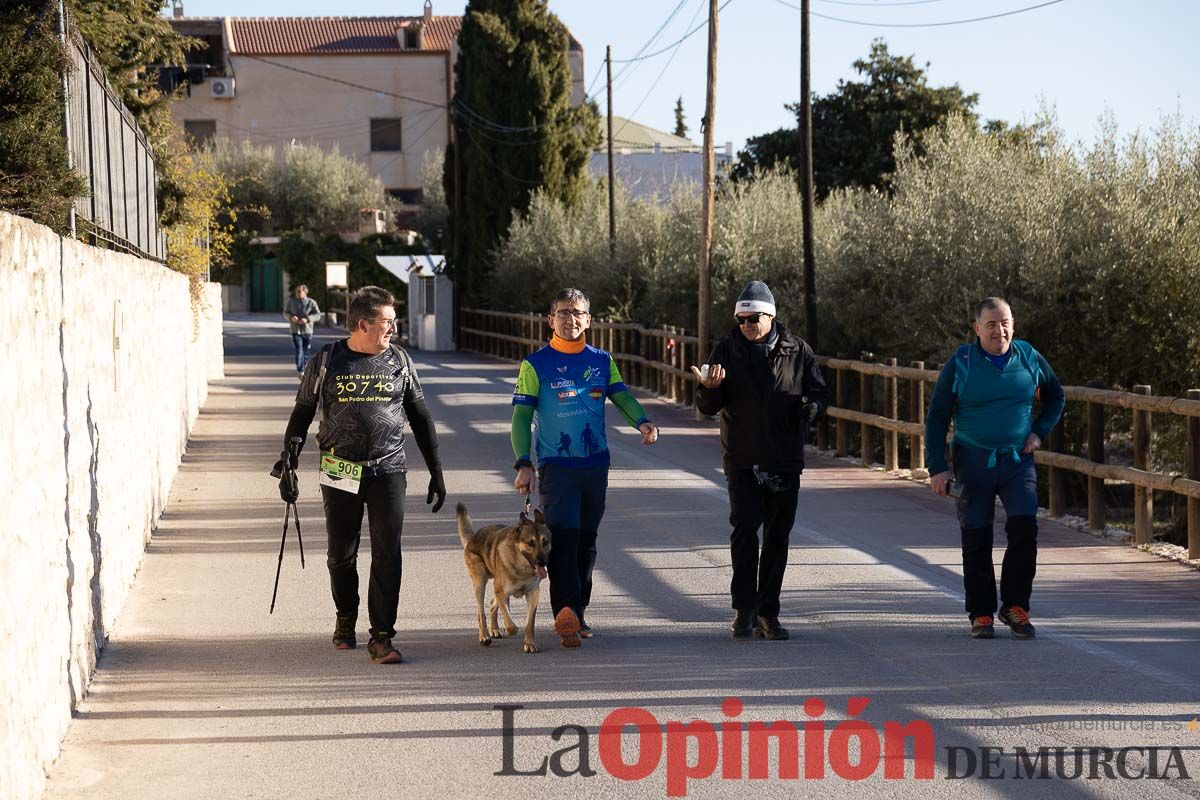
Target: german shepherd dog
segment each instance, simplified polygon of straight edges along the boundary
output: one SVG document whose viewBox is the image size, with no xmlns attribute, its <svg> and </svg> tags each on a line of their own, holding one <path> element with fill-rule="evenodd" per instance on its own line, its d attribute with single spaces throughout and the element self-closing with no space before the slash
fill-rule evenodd
<svg viewBox="0 0 1200 800">
<path fill-rule="evenodd" d="M 545 524 L 542 512 L 536 509 L 532 518 L 521 512 L 517 526 L 489 525 L 474 531 L 466 506 L 459 502 L 457 506 L 457 530 L 464 549 L 464 560 L 475 592 L 479 641 L 482 646 L 489 646 L 494 638 L 514 635 L 518 629 L 511 618 L 508 603 L 510 597 L 525 597 L 527 606 L 527 615 L 524 639 L 524 653 L 540 652 L 534 640 L 534 624 L 540 593 L 540 580 L 546 577 L 546 559 L 551 547 L 551 531 Z M 485 587 L 490 578 L 493 586 L 493 596 L 489 609 L 489 626 L 485 628 L 484 609 Z M 497 617 L 498 612 L 502 614 L 505 627 L 501 631 Z"/>
</svg>

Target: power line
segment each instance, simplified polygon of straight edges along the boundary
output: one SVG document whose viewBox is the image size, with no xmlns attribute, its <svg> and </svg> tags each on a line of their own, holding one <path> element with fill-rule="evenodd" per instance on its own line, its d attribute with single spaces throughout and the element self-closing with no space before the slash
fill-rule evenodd
<svg viewBox="0 0 1200 800">
<path fill-rule="evenodd" d="M 640 48 L 634 53 L 634 57 L 627 62 L 624 62 L 625 66 L 622 67 L 613 78 L 614 82 L 622 77 L 626 70 L 630 70 L 637 67 L 630 67 L 629 65 L 634 63 L 642 53 L 646 53 L 647 48 L 658 38 L 671 22 L 679 11 L 689 0 L 679 0 L 678 4 L 671 11 L 659 26 Z M 618 61 L 614 60 L 612 64 L 618 64 Z"/>
<path fill-rule="evenodd" d="M 437 103 L 410 96 L 347 81 L 273 61 L 257 56 L 245 54 L 235 54 L 243 57 L 259 61 L 266 64 L 297 73 L 358 89 L 437 108 L 446 108 L 445 103 Z"/>
<path fill-rule="evenodd" d="M 841 18 L 822 14 L 815 12 L 810 12 L 811 16 L 838 22 L 863 26 L 887 28 L 917 28 L 940 27 L 971 23 L 1015 15 L 1057 4 L 1065 0 L 1050 0 L 1043 3 L 1002 13 L 967 19 L 932 23 L 879 23 Z M 785 0 L 774 0 L 778 3 L 797 11 L 802 10 L 797 6 Z"/>
<path fill-rule="evenodd" d="M 872 7 L 876 8 L 881 7 L 907 6 L 922 5 L 946 1 L 944 0 L 907 0 L 903 2 L 851 2 L 848 0 L 819 0 L 817 1 L 835 5 L 865 7 Z"/>
<path fill-rule="evenodd" d="M 600 70 L 598 69 L 592 80 L 585 89 L 585 100 L 592 99 L 592 91 L 604 71 L 605 63 L 601 62 Z"/>
<path fill-rule="evenodd" d="M 495 162 L 483 147 L 478 142 L 469 128 L 464 128 L 467 135 L 478 151 L 491 166 L 499 172 L 514 181 L 531 186 L 540 186 L 544 184 L 544 181 L 533 181 L 515 176 Z"/>
<path fill-rule="evenodd" d="M 625 121 L 617 131 L 613 134 L 614 140 L 637 114 L 656 87 L 673 61 L 678 52 L 683 41 L 682 39 L 676 43 L 675 48 L 659 73 L 630 115 L 626 117 Z M 697 5 L 696 11 L 688 24 L 689 27 L 693 24 L 696 18 L 705 7 L 705 2 L 703 1 Z"/>
<path fill-rule="evenodd" d="M 678 40 L 657 51 L 637 57 L 628 59 L 614 59 L 612 63 L 629 63 L 644 60 L 658 56 L 670 50 L 699 31 L 707 27 L 707 22 L 705 22 L 690 31 Z M 718 11 L 724 10 L 733 0 L 727 0 L 719 7 Z"/>
</svg>

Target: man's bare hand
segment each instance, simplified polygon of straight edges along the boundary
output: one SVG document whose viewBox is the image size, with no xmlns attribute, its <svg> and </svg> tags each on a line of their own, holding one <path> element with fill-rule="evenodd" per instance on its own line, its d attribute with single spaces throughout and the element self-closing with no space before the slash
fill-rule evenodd
<svg viewBox="0 0 1200 800">
<path fill-rule="evenodd" d="M 707 365 L 703 365 L 708 368 L 708 374 L 706 379 L 701 369 L 693 365 L 691 369 L 694 374 L 702 386 L 706 388 L 717 388 L 723 381 L 726 374 L 722 365 L 718 364 Z"/>
<path fill-rule="evenodd" d="M 1042 444 L 1042 441 L 1036 433 L 1031 432 L 1028 436 L 1021 452 L 1023 454 L 1029 454 L 1041 448 Z"/>
<path fill-rule="evenodd" d="M 951 471 L 947 470 L 931 476 L 931 488 L 936 495 L 944 497 L 948 496 L 948 489 L 952 476 Z"/>
<path fill-rule="evenodd" d="M 521 466 L 518 470 L 514 483 L 514 487 L 519 493 L 527 496 L 532 494 L 534 488 L 535 474 L 534 469 L 530 466 Z"/>
<path fill-rule="evenodd" d="M 642 434 L 642 445 L 652 445 L 657 441 L 659 433 L 657 426 L 653 423 L 648 421 L 643 423 L 638 427 Z"/>
</svg>

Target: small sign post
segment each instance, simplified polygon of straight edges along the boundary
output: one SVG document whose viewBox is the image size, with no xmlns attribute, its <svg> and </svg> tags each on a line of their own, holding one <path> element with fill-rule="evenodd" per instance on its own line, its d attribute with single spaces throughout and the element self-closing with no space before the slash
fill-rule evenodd
<svg viewBox="0 0 1200 800">
<path fill-rule="evenodd" d="M 334 294 L 344 294 L 345 300 L 344 319 L 348 317 L 350 297 L 348 282 L 348 262 L 325 262 L 326 284 L 326 298 L 327 312 L 329 308 L 329 289 L 338 290 Z"/>
</svg>

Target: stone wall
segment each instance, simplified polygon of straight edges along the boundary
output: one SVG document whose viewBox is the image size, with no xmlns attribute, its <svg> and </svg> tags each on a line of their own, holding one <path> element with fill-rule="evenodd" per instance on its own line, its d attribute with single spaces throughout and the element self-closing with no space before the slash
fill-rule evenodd
<svg viewBox="0 0 1200 800">
<path fill-rule="evenodd" d="M 187 278 L 156 263 L 66 239 L 28 220 L 0 212 L 0 318 L 4 345 L 0 351 L 0 480 L 5 500 L 0 509 L 0 708 L 4 713 L 0 733 L 0 798 L 33 798 L 42 795 L 45 768 L 55 759 L 75 707 L 85 694 L 101 648 L 127 596 L 185 448 L 189 431 L 205 398 L 209 380 L 223 376 L 219 286 L 206 286 L 200 304 L 193 303 Z"/>
</svg>

